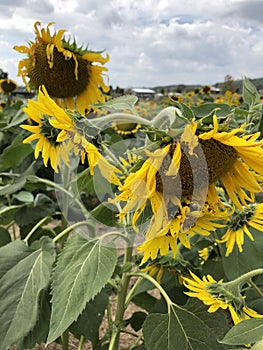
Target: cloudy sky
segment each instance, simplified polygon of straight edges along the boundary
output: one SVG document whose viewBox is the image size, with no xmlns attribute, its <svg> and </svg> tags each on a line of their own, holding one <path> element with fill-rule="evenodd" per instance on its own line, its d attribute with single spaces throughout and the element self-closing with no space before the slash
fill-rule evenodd
<svg viewBox="0 0 263 350">
<path fill-rule="evenodd" d="M 110 54 L 110 60 L 107 64 L 109 71 L 109 83 L 115 87 L 145 87 L 174 84 L 212 84 L 223 81 L 228 73 L 235 79 L 240 79 L 244 76 L 251 78 L 263 77 L 263 0 L 160 0 L 55 0 L 0 0 L 0 68 L 7 72 L 10 78 L 21 84 L 21 80 L 17 75 L 17 63 L 26 56 L 13 50 L 13 45 L 26 45 L 29 40 L 33 41 L 35 37 L 33 25 L 35 21 L 40 21 L 44 27 L 50 22 L 55 22 L 54 30 L 67 29 L 66 36 L 75 37 L 78 44 L 88 45 L 91 50 L 104 50 Z"/>
</svg>

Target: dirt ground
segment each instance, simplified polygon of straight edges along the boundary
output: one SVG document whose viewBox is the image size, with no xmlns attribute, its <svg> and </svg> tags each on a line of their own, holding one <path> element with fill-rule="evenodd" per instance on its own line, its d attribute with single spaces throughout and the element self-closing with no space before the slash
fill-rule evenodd
<svg viewBox="0 0 263 350">
<path fill-rule="evenodd" d="M 129 334 L 125 333 L 121 333 L 120 337 L 120 341 L 119 350 L 129 350 L 135 340 L 135 337 Z M 32 350 L 62 350 L 62 346 L 59 344 L 54 342 L 47 346 L 44 344 L 38 345 Z M 131 302 L 124 315 L 124 319 L 131 317 L 135 311 L 140 311 L 141 309 Z M 75 338 L 71 333 L 69 339 L 69 350 L 77 350 L 79 345 L 79 340 Z M 107 322 L 107 315 L 105 314 L 100 330 L 101 335 L 103 336 L 107 330 L 108 327 Z M 85 341 L 82 347 L 82 350 L 92 350 L 92 345 L 90 341 Z M 114 314 L 115 308 L 115 303 L 114 299 L 111 303 L 112 305 L 112 310 Z M 127 331 L 135 333 L 135 332 L 131 327 L 127 327 Z M 138 335 L 142 333 L 138 333 Z"/>
</svg>

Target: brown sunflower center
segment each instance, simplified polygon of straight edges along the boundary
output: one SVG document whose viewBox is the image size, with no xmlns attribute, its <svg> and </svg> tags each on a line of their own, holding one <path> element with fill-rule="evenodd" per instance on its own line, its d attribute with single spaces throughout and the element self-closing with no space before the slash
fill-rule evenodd
<svg viewBox="0 0 263 350">
<path fill-rule="evenodd" d="M 178 198 L 192 196 L 195 186 L 197 186 L 200 190 L 206 187 L 207 183 L 211 184 L 219 180 L 224 174 L 230 170 L 234 162 L 238 158 L 238 153 L 233 147 L 225 145 L 214 139 L 205 140 L 199 139 L 201 147 L 196 147 L 193 153 L 188 152 L 188 147 L 186 143 L 181 144 L 182 154 L 178 175 L 174 176 L 166 176 L 166 173 L 171 163 L 172 156 L 176 146 L 176 141 L 172 146 L 168 154 L 164 159 L 162 165 L 156 175 L 156 191 L 170 195 L 174 195 Z M 208 174 L 204 173 L 207 168 Z M 205 161 L 206 164 L 202 163 Z"/>
<path fill-rule="evenodd" d="M 17 87 L 15 83 L 9 80 L 3 80 L 1 83 L 1 89 L 4 91 L 2 92 L 9 93 L 16 89 L 16 87 Z"/>
<path fill-rule="evenodd" d="M 214 139 L 204 140 L 200 139 L 199 141 L 203 150 L 206 159 L 209 176 L 209 184 L 213 183 L 217 181 L 225 174 L 230 170 L 238 156 L 237 151 L 231 146 L 226 145 Z"/>
<path fill-rule="evenodd" d="M 53 68 L 49 67 L 46 51 L 47 44 L 41 43 L 36 46 L 34 54 L 34 60 L 31 60 L 28 66 L 28 74 L 31 84 L 37 89 L 44 84 L 50 96 L 60 98 L 66 98 L 80 95 L 86 88 L 89 82 L 88 62 L 79 56 L 77 56 L 78 68 L 78 80 L 76 80 L 75 73 L 75 67 L 76 63 L 73 57 L 67 60 L 66 60 L 63 54 L 54 47 L 53 56 Z"/>
</svg>

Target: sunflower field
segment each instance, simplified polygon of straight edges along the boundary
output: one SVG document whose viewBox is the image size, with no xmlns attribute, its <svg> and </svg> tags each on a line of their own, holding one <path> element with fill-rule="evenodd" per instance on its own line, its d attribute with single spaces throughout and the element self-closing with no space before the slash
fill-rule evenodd
<svg viewBox="0 0 263 350">
<path fill-rule="evenodd" d="M 263 349 L 263 138 L 262 97 L 249 79 L 244 78 L 242 93 L 229 92 L 214 96 L 209 87 L 161 98 L 157 101 L 144 101 L 129 93 L 116 97 L 110 95 L 106 65 L 110 58 L 108 54 L 92 51 L 64 37 L 65 30 L 53 31 L 53 21 L 44 28 L 37 21 L 34 27 L 36 38 L 26 46 L 13 47 L 24 56 L 18 63 L 18 72 L 28 90 L 37 92 L 28 100 L 11 94 L 17 87 L 13 80 L 1 79 L 0 144 L 0 349 L 32 349 L 41 346 L 53 349 L 134 350 L 206 350 Z"/>
</svg>

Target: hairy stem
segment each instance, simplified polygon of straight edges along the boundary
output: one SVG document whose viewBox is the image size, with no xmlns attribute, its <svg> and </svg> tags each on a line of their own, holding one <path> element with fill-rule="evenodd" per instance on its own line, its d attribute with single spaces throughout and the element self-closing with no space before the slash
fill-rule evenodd
<svg viewBox="0 0 263 350">
<path fill-rule="evenodd" d="M 120 334 L 125 308 L 126 295 L 128 290 L 130 277 L 130 274 L 126 273 L 123 273 L 121 280 L 120 286 L 118 290 L 117 297 L 117 304 L 114 323 L 113 326 L 111 338 L 108 350 L 118 350 L 119 348 L 119 344 Z M 125 250 L 124 263 L 124 265 L 132 260 L 132 254 L 133 248 L 132 244 L 128 244 Z"/>
</svg>

